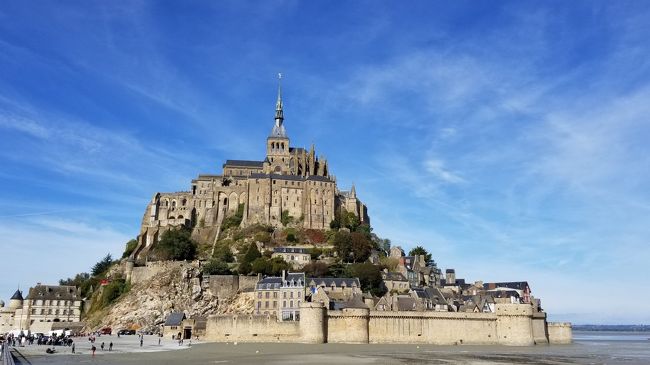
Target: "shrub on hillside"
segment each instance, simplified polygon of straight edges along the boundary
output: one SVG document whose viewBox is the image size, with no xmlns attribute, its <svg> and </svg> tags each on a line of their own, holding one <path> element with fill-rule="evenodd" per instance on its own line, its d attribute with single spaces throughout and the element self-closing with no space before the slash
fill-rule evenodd
<svg viewBox="0 0 650 365">
<path fill-rule="evenodd" d="M 212 259 L 203 266 L 202 270 L 204 274 L 211 275 L 225 275 L 232 274 L 227 264 L 219 259 Z"/>
<path fill-rule="evenodd" d="M 163 233 L 160 240 L 154 249 L 154 254 L 158 259 L 165 260 L 191 260 L 196 257 L 197 247 L 196 243 L 191 238 L 191 232 L 189 228 L 183 227 L 176 229 L 171 229 Z"/>
<path fill-rule="evenodd" d="M 133 239 L 132 239 L 126 243 L 125 251 L 123 253 L 122 258 L 126 258 L 130 256 L 136 248 L 138 244 L 137 240 Z"/>
<path fill-rule="evenodd" d="M 231 216 L 225 218 L 222 223 L 221 229 L 225 231 L 226 230 L 233 227 L 239 227 L 242 221 L 243 217 L 244 208 L 244 204 L 239 204 L 238 208 L 235 214 Z"/>
</svg>

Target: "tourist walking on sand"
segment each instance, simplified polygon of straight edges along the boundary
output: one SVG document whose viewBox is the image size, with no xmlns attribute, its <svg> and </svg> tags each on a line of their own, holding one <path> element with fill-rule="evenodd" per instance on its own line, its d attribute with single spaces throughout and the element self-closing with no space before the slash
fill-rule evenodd
<svg viewBox="0 0 650 365">
<path fill-rule="evenodd" d="M 112 340 L 109 344 L 109 351 L 112 351 L 113 345 Z"/>
<path fill-rule="evenodd" d="M 161 338 L 159 335 L 158 342 L 159 347 L 161 344 Z"/>
<path fill-rule="evenodd" d="M 100 348 L 101 346 L 101 350 L 104 351 L 105 345 L 104 341 L 103 343 L 102 341 Z"/>
<path fill-rule="evenodd" d="M 140 341 L 140 347 L 144 346 L 143 345 L 143 339 L 141 336 Z"/>
<path fill-rule="evenodd" d="M 92 354 L 93 358 L 95 355 L 96 348 L 93 344 L 91 348 Z"/>
<path fill-rule="evenodd" d="M 75 344 L 73 341 L 71 348 L 73 355 L 75 352 Z"/>
</svg>

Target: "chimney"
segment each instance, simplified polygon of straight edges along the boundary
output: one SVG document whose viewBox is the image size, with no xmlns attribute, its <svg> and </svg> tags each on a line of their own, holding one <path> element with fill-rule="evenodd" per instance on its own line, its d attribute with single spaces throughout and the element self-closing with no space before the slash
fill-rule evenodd
<svg viewBox="0 0 650 365">
<path fill-rule="evenodd" d="M 286 271 L 284 270 L 282 270 L 282 280 L 285 281 L 286 279 Z"/>
<path fill-rule="evenodd" d="M 455 274 L 455 270 L 453 269 L 447 269 L 446 272 L 446 284 L 450 284 L 454 285 L 456 283 Z"/>
</svg>

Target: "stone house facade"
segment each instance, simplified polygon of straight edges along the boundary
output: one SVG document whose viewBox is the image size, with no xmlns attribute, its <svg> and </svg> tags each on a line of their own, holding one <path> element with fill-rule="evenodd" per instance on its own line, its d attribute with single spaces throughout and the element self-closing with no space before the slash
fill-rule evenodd
<svg viewBox="0 0 650 365">
<path fill-rule="evenodd" d="M 311 262 L 311 253 L 310 249 L 306 248 L 296 247 L 274 247 L 272 257 L 282 257 L 284 261 L 289 263 L 298 268 L 302 267 Z"/>
<path fill-rule="evenodd" d="M 278 319 L 285 320 L 299 320 L 300 316 L 299 306 L 305 301 L 305 277 L 304 273 L 283 273 L 283 277 L 267 277 L 260 280 L 255 287 L 255 302 L 254 307 L 255 314 L 276 314 Z"/>
</svg>

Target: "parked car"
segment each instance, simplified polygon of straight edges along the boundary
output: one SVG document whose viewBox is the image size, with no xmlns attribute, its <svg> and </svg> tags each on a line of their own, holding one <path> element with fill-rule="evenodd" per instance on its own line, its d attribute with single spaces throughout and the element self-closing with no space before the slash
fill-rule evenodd
<svg viewBox="0 0 650 365">
<path fill-rule="evenodd" d="M 128 329 L 123 329 L 118 331 L 118 335 L 135 335 L 137 331 Z"/>
<path fill-rule="evenodd" d="M 112 328 L 108 327 L 107 327 L 100 329 L 100 333 L 103 335 L 111 335 L 112 331 Z"/>
</svg>

